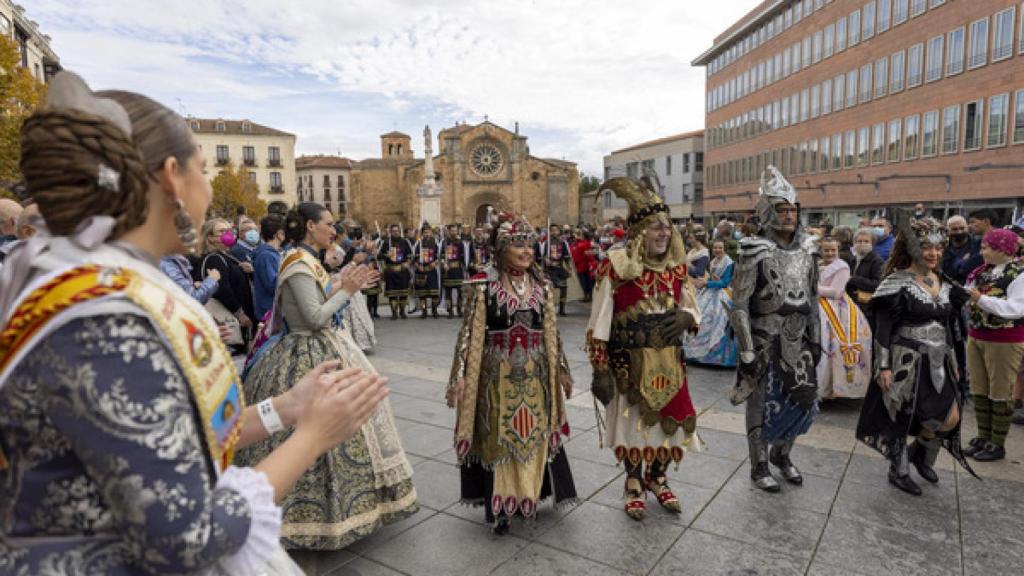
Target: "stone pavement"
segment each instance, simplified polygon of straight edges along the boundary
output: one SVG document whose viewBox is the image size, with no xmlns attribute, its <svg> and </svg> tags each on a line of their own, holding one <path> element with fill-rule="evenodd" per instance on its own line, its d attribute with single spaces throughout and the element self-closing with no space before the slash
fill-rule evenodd
<svg viewBox="0 0 1024 576">
<path fill-rule="evenodd" d="M 432 575 L 685 575 L 797 575 L 830 576 L 1023 574 L 1024 570 L 1024 428 L 1011 430 L 1009 459 L 997 464 L 974 464 L 981 482 L 954 466 L 945 452 L 939 462 L 941 480 L 937 486 L 921 482 L 925 495 L 915 499 L 887 485 L 887 463 L 852 438 L 860 403 L 855 401 L 826 402 L 814 426 L 792 452 L 805 477 L 804 487 L 784 485 L 782 494 L 766 494 L 751 487 L 741 407 L 732 407 L 725 397 L 734 372 L 690 367 L 690 392 L 699 411 L 698 428 L 707 445 L 705 452 L 688 454 L 677 471 L 670 469 L 670 481 L 683 506 L 683 515 L 673 517 L 648 499 L 648 517 L 642 524 L 628 519 L 621 508 L 623 474 L 609 450 L 599 448 L 593 401 L 588 391 L 591 374 L 583 346 L 587 307 L 571 303 L 570 316 L 559 323 L 577 390 L 568 405 L 572 437 L 566 448 L 582 503 L 570 510 L 555 511 L 545 502 L 533 524 L 514 523 L 510 536 L 495 537 L 484 523 L 483 509 L 460 506 L 458 472 L 451 443 L 454 414 L 442 402 L 459 320 L 410 318 L 404 321 L 379 320 L 376 328 L 380 344 L 370 359 L 391 381 L 391 401 L 405 448 L 414 467 L 421 510 L 415 516 L 385 529 L 341 552 L 297 554 L 297 558 L 309 573 L 343 576 Z M 975 431 L 970 408 L 965 416 L 964 441 Z"/>
</svg>

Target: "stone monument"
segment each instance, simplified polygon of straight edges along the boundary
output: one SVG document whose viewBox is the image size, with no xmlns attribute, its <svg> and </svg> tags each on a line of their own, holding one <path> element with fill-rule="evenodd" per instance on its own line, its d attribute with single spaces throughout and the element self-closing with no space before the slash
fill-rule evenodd
<svg viewBox="0 0 1024 576">
<path fill-rule="evenodd" d="M 418 186 L 416 191 L 420 206 L 420 222 L 425 222 L 433 226 L 442 225 L 441 202 L 441 197 L 443 190 L 436 181 L 433 165 L 432 142 L 431 131 L 428 124 L 424 129 L 425 151 L 424 174 L 423 182 Z"/>
</svg>

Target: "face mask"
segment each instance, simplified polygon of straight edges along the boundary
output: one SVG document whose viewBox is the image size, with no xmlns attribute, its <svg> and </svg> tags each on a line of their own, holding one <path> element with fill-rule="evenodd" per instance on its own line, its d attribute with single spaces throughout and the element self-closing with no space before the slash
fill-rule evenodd
<svg viewBox="0 0 1024 576">
<path fill-rule="evenodd" d="M 236 237 L 232 231 L 228 230 L 221 235 L 220 239 L 222 243 L 226 248 L 230 248 L 234 246 L 236 242 Z"/>
<path fill-rule="evenodd" d="M 885 237 L 886 233 L 885 234 L 885 229 L 881 227 L 875 227 L 871 229 L 873 234 L 876 238 L 881 238 Z"/>
<path fill-rule="evenodd" d="M 245 233 L 244 238 L 247 243 L 251 245 L 256 245 L 259 241 L 259 232 L 255 230 L 250 230 Z"/>
<path fill-rule="evenodd" d="M 955 241 L 953 242 L 960 243 L 967 239 L 967 233 L 957 233 L 949 235 L 950 240 Z"/>
<path fill-rule="evenodd" d="M 733 234 L 734 239 L 737 240 L 741 240 L 743 236 L 742 237 L 742 232 L 738 231 L 735 231 Z"/>
</svg>

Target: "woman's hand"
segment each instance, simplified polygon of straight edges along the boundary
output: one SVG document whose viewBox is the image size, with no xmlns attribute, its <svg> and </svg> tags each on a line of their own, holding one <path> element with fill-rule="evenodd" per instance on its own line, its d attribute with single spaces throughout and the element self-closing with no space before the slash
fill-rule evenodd
<svg viewBox="0 0 1024 576">
<path fill-rule="evenodd" d="M 562 372 L 559 377 L 560 383 L 562 387 L 566 400 L 572 397 L 573 388 L 573 384 L 572 379 L 568 373 Z"/>
<path fill-rule="evenodd" d="M 970 288 L 966 290 L 969 299 L 972 304 L 976 304 L 980 299 L 983 296 L 981 292 L 974 288 Z"/>
<path fill-rule="evenodd" d="M 300 378 L 296 384 L 284 393 L 275 398 L 275 406 L 285 426 L 294 426 L 303 419 L 309 409 L 318 389 L 318 379 L 330 373 L 335 372 L 339 378 L 357 375 L 362 371 L 356 368 L 341 369 L 341 360 L 333 360 L 321 363 Z"/>
<path fill-rule="evenodd" d="M 328 451 L 352 437 L 370 417 L 378 405 L 388 395 L 387 378 L 374 374 L 368 374 L 358 370 L 353 373 L 349 370 L 323 374 L 316 378 L 312 397 L 308 403 L 308 408 L 297 425 L 295 435 L 304 438 L 321 453 Z"/>
<path fill-rule="evenodd" d="M 218 282 L 221 280 L 221 275 L 218 269 L 212 268 L 207 269 L 207 278 L 211 278 Z"/>
<path fill-rule="evenodd" d="M 697 278 L 692 280 L 696 288 L 700 289 L 704 288 L 707 284 L 707 280 L 704 278 Z"/>
<path fill-rule="evenodd" d="M 251 263 L 243 261 L 239 263 L 239 266 L 242 271 L 247 274 L 251 274 L 255 271 Z"/>
<path fill-rule="evenodd" d="M 366 265 L 358 265 L 350 264 L 342 269 L 338 276 L 338 285 L 343 289 L 350 294 L 354 294 L 370 284 L 371 280 L 376 272 L 371 270 Z"/>
<path fill-rule="evenodd" d="M 232 337 L 232 330 L 226 325 L 217 323 L 217 325 L 219 336 L 222 341 L 226 341 Z"/>
<path fill-rule="evenodd" d="M 455 408 L 458 402 L 462 400 L 464 392 L 465 383 L 464 379 L 460 378 L 457 381 L 454 387 L 449 387 L 446 393 L 446 401 L 449 408 Z"/>
<path fill-rule="evenodd" d="M 885 392 L 889 391 L 893 383 L 893 374 L 892 370 L 884 369 L 885 370 L 880 370 L 877 379 L 877 381 L 881 389 Z"/>
</svg>

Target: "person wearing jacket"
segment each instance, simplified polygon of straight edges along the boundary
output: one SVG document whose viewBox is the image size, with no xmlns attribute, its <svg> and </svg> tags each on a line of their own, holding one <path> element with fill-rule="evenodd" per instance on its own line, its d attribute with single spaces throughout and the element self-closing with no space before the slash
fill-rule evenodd
<svg viewBox="0 0 1024 576">
<path fill-rule="evenodd" d="M 851 266 L 852 274 L 846 284 L 845 291 L 862 309 L 866 309 L 868 302 L 880 283 L 884 266 L 883 261 L 873 249 L 873 243 L 872 230 L 865 228 L 861 228 L 855 233 L 852 252 L 854 257 Z"/>
<path fill-rule="evenodd" d="M 258 322 L 262 320 L 267 313 L 273 307 L 273 303 L 280 264 L 282 259 L 282 246 L 285 239 L 284 220 L 280 215 L 270 214 L 262 219 L 260 223 L 260 234 L 263 241 L 253 251 L 251 259 L 254 271 L 253 276 L 253 301 L 255 316 L 254 320 Z"/>
<path fill-rule="evenodd" d="M 195 282 L 192 277 L 192 266 L 185 256 L 177 254 L 165 256 L 160 259 L 160 270 L 187 294 L 204 305 L 217 290 L 221 276 L 217 269 L 208 269 L 206 277 L 202 282 Z"/>
</svg>

